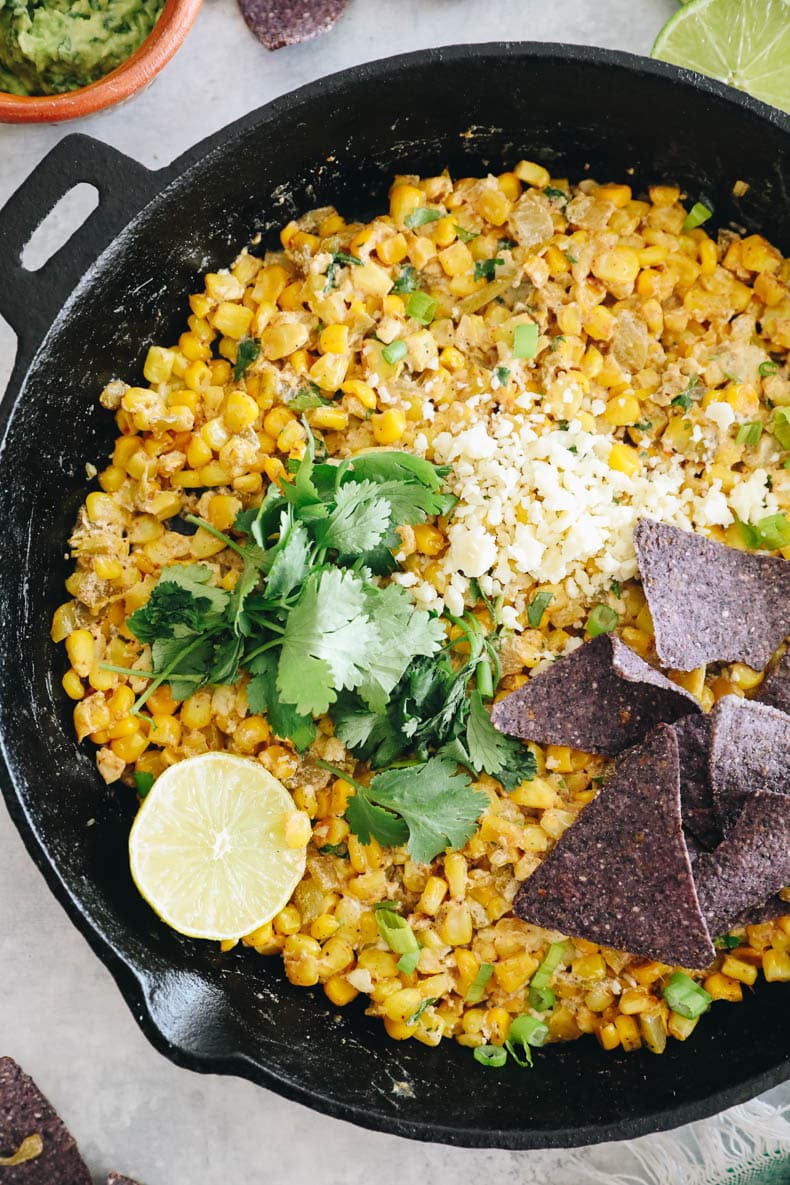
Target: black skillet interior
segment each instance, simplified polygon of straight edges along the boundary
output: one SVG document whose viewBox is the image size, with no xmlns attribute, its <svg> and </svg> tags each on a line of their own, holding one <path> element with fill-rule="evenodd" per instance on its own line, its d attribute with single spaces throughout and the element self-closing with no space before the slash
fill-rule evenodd
<svg viewBox="0 0 790 1185">
<path fill-rule="evenodd" d="M 216 135 L 159 175 L 82 136 L 64 140 L 0 217 L 0 309 L 20 332 L 20 355 L 5 406 L 7 432 L 0 473 L 0 514 L 4 537 L 0 654 L 6 799 L 24 839 L 59 899 L 113 973 L 146 1034 L 169 1057 L 194 1069 L 240 1074 L 331 1114 L 411 1137 L 478 1146 L 537 1147 L 621 1138 L 695 1119 L 769 1087 L 790 1075 L 786 988 L 764 985 L 739 1008 L 717 1006 L 685 1045 L 671 1041 L 664 1056 L 603 1054 L 591 1038 L 540 1053 L 534 1071 L 484 1069 L 452 1041 L 433 1051 L 413 1042 L 395 1044 L 355 1004 L 339 1016 L 321 993 L 290 986 L 276 961 L 181 939 L 158 924 L 131 885 L 124 846 L 133 808 L 128 794 L 103 787 L 87 747 L 74 744 L 69 706 L 58 685 L 64 667 L 47 634 L 52 611 L 63 598 L 65 539 L 86 489 L 85 462 L 105 463 L 115 423 L 97 404 L 97 392 L 112 375 L 138 376 L 148 343 L 177 337 L 200 272 L 227 264 L 256 228 L 265 233 L 312 206 L 334 203 L 349 217 L 382 208 L 394 172 L 497 172 L 526 156 L 569 178 L 628 179 L 637 192 L 653 181 L 671 180 L 714 207 L 719 225 L 735 220 L 790 250 L 790 208 L 786 196 L 790 121 L 766 107 L 669 67 L 603 51 L 544 45 L 490 45 L 430 51 L 350 70 L 278 101 Z M 94 180 L 103 195 L 99 212 L 37 277 L 16 263 L 24 239 L 61 193 L 80 180 Z M 65 300 L 84 269 L 150 198 L 150 204 Z M 744 199 L 732 198 L 732 184 L 741 177 L 751 185 Z"/>
</svg>

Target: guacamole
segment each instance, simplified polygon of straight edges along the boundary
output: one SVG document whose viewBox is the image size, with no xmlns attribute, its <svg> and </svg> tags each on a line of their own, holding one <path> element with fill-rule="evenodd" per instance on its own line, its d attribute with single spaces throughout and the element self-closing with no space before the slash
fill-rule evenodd
<svg viewBox="0 0 790 1185">
<path fill-rule="evenodd" d="M 118 66 L 136 51 L 151 31 L 163 8 L 164 0 L 0 0 L 0 90 L 19 95 L 46 95 L 66 92 L 94 82 Z"/>
</svg>

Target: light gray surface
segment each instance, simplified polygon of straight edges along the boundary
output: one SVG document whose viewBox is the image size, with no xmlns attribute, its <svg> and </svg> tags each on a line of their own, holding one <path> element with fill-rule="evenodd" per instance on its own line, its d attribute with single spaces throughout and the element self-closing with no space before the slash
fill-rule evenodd
<svg viewBox="0 0 790 1185">
<path fill-rule="evenodd" d="M 280 1185 L 359 1185 L 373 1177 L 379 1185 L 403 1185 L 430 1180 L 435 1185 L 496 1178 L 503 1185 L 584 1185 L 586 1174 L 575 1155 L 562 1152 L 520 1154 L 451 1150 L 368 1133 L 318 1115 L 241 1081 L 193 1075 L 171 1065 L 147 1044 L 107 973 L 68 922 L 24 850 L 4 810 L 0 809 L 0 1052 L 13 1055 L 34 1075 L 67 1119 L 97 1174 L 114 1167 L 137 1176 L 148 1185 L 214 1185 L 218 1182 L 276 1182 Z M 464 40 L 529 39 L 592 43 L 646 53 L 659 27 L 676 6 L 673 0 L 493 0 L 352 0 L 336 30 L 319 40 L 270 55 L 249 35 L 232 0 L 207 0 L 184 49 L 148 91 L 121 108 L 76 124 L 37 128 L 0 127 L 0 205 L 50 147 L 69 131 L 86 132 L 109 142 L 152 167 L 164 165 L 196 141 L 271 98 L 317 76 L 388 53 Z M 632 1153 L 610 1147 L 589 1154 L 589 1166 L 624 1168 Z M 13 357 L 13 336 L 0 320 L 0 390 L 5 386 Z M 634 1183 L 649 1180 L 637 1168 Z"/>
</svg>

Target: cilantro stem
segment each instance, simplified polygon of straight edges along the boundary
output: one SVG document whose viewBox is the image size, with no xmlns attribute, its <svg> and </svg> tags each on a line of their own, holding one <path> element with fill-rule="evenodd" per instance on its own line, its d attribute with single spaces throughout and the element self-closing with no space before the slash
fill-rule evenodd
<svg viewBox="0 0 790 1185">
<path fill-rule="evenodd" d="M 153 679 L 157 677 L 156 672 L 114 665 L 115 664 L 99 663 L 99 669 L 121 674 L 125 674 L 135 678 L 144 678 Z M 184 681 L 190 681 L 199 682 L 203 676 L 196 675 L 180 675 L 178 678 Z"/>
<path fill-rule="evenodd" d="M 320 759 L 315 759 L 315 764 L 343 780 L 365 795 L 369 794 L 369 788 L 357 781 L 347 773 L 336 767 Z"/>
<path fill-rule="evenodd" d="M 131 712 L 137 715 L 154 691 L 174 673 L 178 665 L 195 649 L 204 643 L 211 633 L 199 635 L 199 636 L 179 653 L 175 659 L 169 664 L 162 673 L 155 677 L 149 685 L 133 704 Z"/>
<path fill-rule="evenodd" d="M 248 654 L 244 656 L 243 665 L 249 667 L 250 662 L 259 655 L 277 646 L 282 644 L 282 638 L 276 638 L 269 641 Z M 286 631 L 277 629 L 279 633 L 283 633 Z M 269 627 L 267 622 L 267 629 Z"/>
<path fill-rule="evenodd" d="M 185 515 L 185 521 L 196 525 L 223 542 L 243 558 L 246 559 L 247 555 L 245 548 L 240 545 L 205 520 L 193 515 Z"/>
</svg>

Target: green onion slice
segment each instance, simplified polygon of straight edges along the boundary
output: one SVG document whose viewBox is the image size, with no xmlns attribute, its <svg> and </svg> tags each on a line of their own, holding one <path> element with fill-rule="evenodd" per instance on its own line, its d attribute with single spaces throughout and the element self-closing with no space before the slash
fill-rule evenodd
<svg viewBox="0 0 790 1185">
<path fill-rule="evenodd" d="M 779 369 L 779 365 L 775 361 L 767 360 L 759 365 L 758 370 L 761 377 L 769 377 L 777 373 Z"/>
<path fill-rule="evenodd" d="M 142 771 L 134 771 L 134 777 L 137 794 L 140 798 L 144 798 L 148 793 L 153 785 L 155 779 L 153 773 Z"/>
<path fill-rule="evenodd" d="M 790 410 L 784 407 L 780 407 L 775 409 L 773 418 L 772 429 L 773 434 L 782 449 L 790 450 Z"/>
<path fill-rule="evenodd" d="M 700 202 L 695 202 L 687 216 L 681 229 L 685 232 L 693 229 L 701 225 L 712 217 L 713 211 Z"/>
<path fill-rule="evenodd" d="M 398 969 L 404 974 L 411 975 L 416 971 L 420 956 L 420 949 L 416 949 L 408 952 L 402 955 L 397 964 Z"/>
<path fill-rule="evenodd" d="M 688 1019 L 696 1019 L 709 1009 L 713 997 L 684 972 L 675 972 L 670 978 L 663 990 L 663 996 L 670 1008 L 680 1015 Z"/>
<path fill-rule="evenodd" d="M 497 1068 L 501 1068 L 505 1063 L 507 1059 L 507 1055 L 506 1051 L 503 1047 L 494 1045 L 483 1045 L 475 1048 L 473 1052 L 474 1059 L 479 1063 L 485 1066 Z"/>
<path fill-rule="evenodd" d="M 416 953 L 419 958 L 420 948 L 413 931 L 407 920 L 390 908 L 382 907 L 375 910 L 377 926 L 382 937 L 392 951 L 401 955 L 406 955 Z"/>
<path fill-rule="evenodd" d="M 749 447 L 755 446 L 759 441 L 761 437 L 763 428 L 762 423 L 757 421 L 743 423 L 738 430 L 736 437 L 736 443 L 740 444 L 744 444 Z"/>
<path fill-rule="evenodd" d="M 790 523 L 784 513 L 777 513 L 760 518 L 755 527 L 759 540 L 758 547 L 772 551 L 783 549 L 790 546 Z"/>
<path fill-rule="evenodd" d="M 544 613 L 553 597 L 553 593 L 547 591 L 543 591 L 536 594 L 530 603 L 527 609 L 527 618 L 529 626 L 533 628 L 539 628 Z"/>
<path fill-rule="evenodd" d="M 406 314 L 427 327 L 434 319 L 437 307 L 437 301 L 425 293 L 415 290 L 411 295 L 406 305 Z"/>
<path fill-rule="evenodd" d="M 610 632 L 615 629 L 619 621 L 619 615 L 613 608 L 604 604 L 598 604 L 591 611 L 588 617 L 586 628 L 590 638 L 595 638 L 601 634 Z"/>
<path fill-rule="evenodd" d="M 483 998 L 485 994 L 485 990 L 493 972 L 493 965 L 489 963 L 482 963 L 464 998 L 466 1003 L 475 1004 L 480 1002 Z"/>
<path fill-rule="evenodd" d="M 513 1020 L 509 1029 L 505 1047 L 514 1059 L 521 1067 L 533 1066 L 531 1049 L 543 1046 L 549 1035 L 549 1028 L 544 1022 L 528 1014 L 522 1014 Z M 523 1060 L 520 1053 L 524 1055 Z"/>
<path fill-rule="evenodd" d="M 513 335 L 513 356 L 521 359 L 530 359 L 536 356 L 539 333 L 538 325 L 534 323 L 523 323 L 516 326 Z"/>
<path fill-rule="evenodd" d="M 407 353 L 407 347 L 404 339 L 396 338 L 382 349 L 382 357 L 387 364 L 394 365 L 403 359 Z"/>
</svg>

